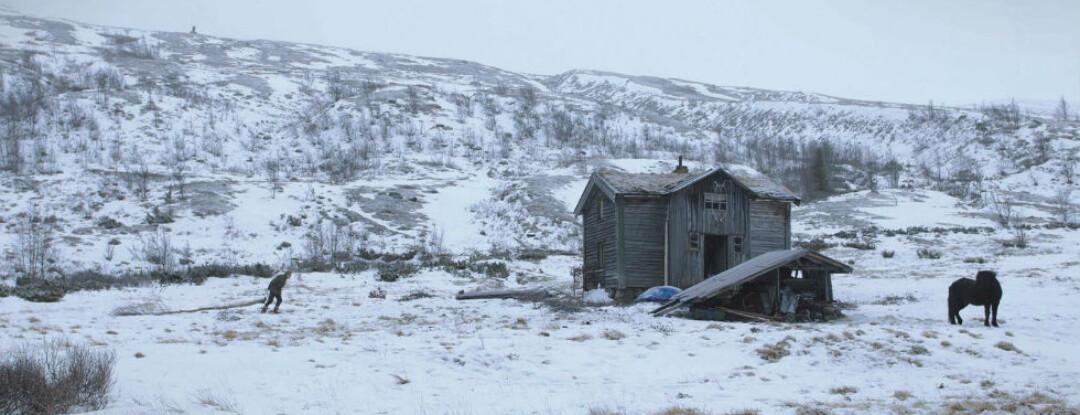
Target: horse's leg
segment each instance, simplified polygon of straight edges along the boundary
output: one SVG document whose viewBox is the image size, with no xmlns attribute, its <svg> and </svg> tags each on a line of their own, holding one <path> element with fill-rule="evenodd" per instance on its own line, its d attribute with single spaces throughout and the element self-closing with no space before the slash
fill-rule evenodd
<svg viewBox="0 0 1080 415">
<path fill-rule="evenodd" d="M 989 327 L 991 322 L 991 304 L 992 303 L 988 302 L 984 306 L 984 326 L 985 326 Z M 996 322 L 995 325 L 996 327 Z"/>
<path fill-rule="evenodd" d="M 997 317 L 996 319 L 999 303 L 999 301 L 994 301 L 992 305 L 992 325 L 995 327 L 1000 327 L 998 326 Z"/>
<path fill-rule="evenodd" d="M 948 299 L 948 317 L 950 324 L 954 325 L 958 323 L 959 318 L 956 300 L 953 295 L 950 295 Z M 962 321 L 959 323 L 962 324 Z"/>
</svg>

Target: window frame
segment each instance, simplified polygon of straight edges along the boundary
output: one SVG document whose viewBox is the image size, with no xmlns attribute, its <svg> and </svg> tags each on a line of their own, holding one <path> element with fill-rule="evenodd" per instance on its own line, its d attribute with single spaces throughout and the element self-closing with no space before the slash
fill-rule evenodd
<svg viewBox="0 0 1080 415">
<path fill-rule="evenodd" d="M 717 213 L 725 213 L 728 209 L 728 204 L 729 202 L 727 193 L 704 192 L 704 206 L 705 210 Z"/>
</svg>

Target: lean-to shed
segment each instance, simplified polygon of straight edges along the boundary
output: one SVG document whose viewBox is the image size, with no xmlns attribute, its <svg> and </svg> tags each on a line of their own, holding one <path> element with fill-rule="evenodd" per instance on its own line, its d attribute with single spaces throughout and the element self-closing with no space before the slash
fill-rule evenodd
<svg viewBox="0 0 1080 415">
<path fill-rule="evenodd" d="M 635 174 L 606 169 L 593 172 L 573 212 L 583 217 L 584 231 L 584 287 L 588 289 L 602 287 L 616 294 L 617 298 L 626 299 L 649 287 L 663 285 L 687 288 L 752 258 L 771 251 L 791 249 L 791 206 L 801 200 L 788 189 L 749 167 L 729 164 L 698 172 L 689 172 L 681 164 L 674 173 L 666 174 Z"/>
<path fill-rule="evenodd" d="M 652 312 L 658 316 L 685 306 L 701 309 L 717 307 L 756 312 L 765 315 L 789 314 L 795 311 L 801 298 L 818 303 L 829 303 L 833 301 L 831 278 L 833 273 L 852 273 L 852 267 L 820 254 L 803 249 L 791 249 L 768 252 L 711 277 L 675 295 L 666 303 Z M 789 309 L 783 311 L 785 298 Z"/>
</svg>

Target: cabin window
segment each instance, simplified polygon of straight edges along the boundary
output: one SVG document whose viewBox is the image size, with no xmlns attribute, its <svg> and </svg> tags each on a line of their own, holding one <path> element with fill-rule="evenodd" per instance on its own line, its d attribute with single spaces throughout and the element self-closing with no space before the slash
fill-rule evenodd
<svg viewBox="0 0 1080 415">
<path fill-rule="evenodd" d="M 605 266 L 604 261 L 604 243 L 600 241 L 597 245 L 597 254 L 596 267 L 601 269 Z"/>
<path fill-rule="evenodd" d="M 732 240 L 732 247 L 734 252 L 737 253 L 741 253 L 743 249 L 743 238 L 741 237 L 733 237 Z"/>
<path fill-rule="evenodd" d="M 598 217 L 600 222 L 603 222 L 605 218 L 605 199 L 601 198 L 600 197 L 598 204 Z"/>
<path fill-rule="evenodd" d="M 728 205 L 727 194 L 723 193 L 714 193 L 706 192 L 704 197 L 706 210 L 721 213 L 726 212 Z"/>
<path fill-rule="evenodd" d="M 697 233 L 689 233 L 689 247 L 690 251 L 694 251 L 694 252 L 698 251 L 700 247 L 699 234 Z"/>
</svg>

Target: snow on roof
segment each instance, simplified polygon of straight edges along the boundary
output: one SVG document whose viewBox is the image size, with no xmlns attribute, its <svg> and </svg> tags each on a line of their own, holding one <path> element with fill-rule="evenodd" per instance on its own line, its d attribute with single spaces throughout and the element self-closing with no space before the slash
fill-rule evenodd
<svg viewBox="0 0 1080 415">
<path fill-rule="evenodd" d="M 763 199 L 780 200 L 799 202 L 799 198 L 787 188 L 754 169 L 744 165 L 728 164 L 724 164 L 721 168 L 735 180 L 748 189 L 758 197 Z"/>
<path fill-rule="evenodd" d="M 642 174 L 630 173 L 614 170 L 598 170 L 598 174 L 612 189 L 615 193 L 644 194 L 667 194 L 674 188 L 681 187 L 681 185 L 691 183 L 703 177 L 703 173 L 710 173 L 710 171 L 687 174 L 672 173 L 664 174 Z"/>
<path fill-rule="evenodd" d="M 639 174 L 629 173 L 613 170 L 598 170 L 598 175 L 616 194 L 669 194 L 680 190 L 718 171 L 722 171 L 728 175 L 740 185 L 750 191 L 755 197 L 763 199 L 799 202 L 799 198 L 784 186 L 777 183 L 763 174 L 747 166 L 732 164 L 725 164 L 714 169 L 686 174 L 671 173 L 667 174 Z"/>
</svg>

